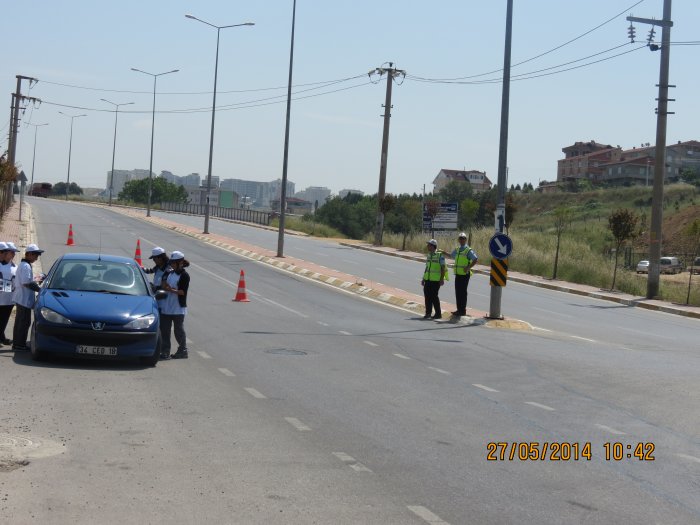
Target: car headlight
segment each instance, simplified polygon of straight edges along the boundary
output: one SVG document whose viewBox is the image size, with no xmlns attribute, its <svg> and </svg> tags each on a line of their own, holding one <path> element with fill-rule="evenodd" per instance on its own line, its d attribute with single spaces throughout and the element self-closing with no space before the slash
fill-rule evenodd
<svg viewBox="0 0 700 525">
<path fill-rule="evenodd" d="M 154 324 L 156 320 L 156 316 L 154 314 L 150 314 L 145 316 L 135 319 L 126 324 L 124 328 L 135 329 L 146 329 L 150 327 Z"/>
<path fill-rule="evenodd" d="M 68 325 L 72 324 L 71 321 L 62 315 L 46 307 L 42 307 L 40 310 L 41 315 L 48 321 L 53 323 L 60 324 Z"/>
</svg>

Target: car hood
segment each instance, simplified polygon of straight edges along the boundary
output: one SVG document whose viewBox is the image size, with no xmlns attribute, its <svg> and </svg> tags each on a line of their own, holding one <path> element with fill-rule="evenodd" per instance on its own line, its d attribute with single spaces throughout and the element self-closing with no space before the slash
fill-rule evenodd
<svg viewBox="0 0 700 525">
<path fill-rule="evenodd" d="M 41 292 L 37 307 L 46 307 L 76 322 L 89 322 L 99 320 L 109 323 L 122 324 L 139 317 L 157 312 L 154 298 L 150 296 L 140 296 L 122 295 L 93 292 L 63 291 L 49 289 Z"/>
</svg>

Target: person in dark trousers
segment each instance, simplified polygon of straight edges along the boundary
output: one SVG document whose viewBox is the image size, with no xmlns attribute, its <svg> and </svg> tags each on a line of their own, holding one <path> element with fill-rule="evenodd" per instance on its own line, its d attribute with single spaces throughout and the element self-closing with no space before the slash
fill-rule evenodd
<svg viewBox="0 0 700 525">
<path fill-rule="evenodd" d="M 16 272 L 15 285 L 13 291 L 13 300 L 16 310 L 16 314 L 13 333 L 13 344 L 12 349 L 16 351 L 28 351 L 27 336 L 31 325 L 32 317 L 32 309 L 36 300 L 36 293 L 40 291 L 39 285 L 35 280 L 32 268 L 32 263 L 36 262 L 43 251 L 35 244 L 28 244 L 25 250 L 25 255 L 18 267 Z"/>
<path fill-rule="evenodd" d="M 442 319 L 439 295 L 440 287 L 444 284 L 444 280 L 446 273 L 445 259 L 442 253 L 437 250 L 438 243 L 435 239 L 431 239 L 427 243 L 428 252 L 425 269 L 421 283 L 423 287 L 425 300 L 425 314 L 423 319 Z M 434 316 L 430 316 L 434 309 Z"/>
<path fill-rule="evenodd" d="M 169 262 L 171 270 L 164 275 L 161 286 L 169 295 L 160 302 L 161 359 L 188 359 L 188 353 L 184 320 L 187 313 L 187 297 L 190 281 L 190 277 L 185 268 L 189 266 L 189 262 L 185 258 L 183 253 L 179 251 L 173 251 Z M 170 356 L 171 344 L 170 335 L 171 327 L 174 331 L 174 335 L 178 345 L 177 352 Z"/>
<path fill-rule="evenodd" d="M 455 291 L 457 310 L 451 313 L 457 317 L 466 316 L 468 288 L 469 281 L 472 274 L 472 267 L 476 264 L 478 257 L 476 253 L 467 244 L 467 234 L 463 232 L 458 235 L 459 246 L 453 250 L 450 256 L 454 259 Z"/>
<path fill-rule="evenodd" d="M 0 242 L 0 344 L 5 345 L 12 345 L 12 340 L 6 337 L 5 331 L 14 305 L 12 298 L 12 288 L 16 273 L 17 267 L 13 261 L 17 248 L 11 243 Z"/>
<path fill-rule="evenodd" d="M 169 261 L 166 251 L 161 247 L 157 246 L 152 249 L 152 253 L 149 259 L 152 259 L 155 265 L 153 268 L 144 268 L 144 272 L 148 274 L 153 274 L 152 288 L 154 292 L 161 288 L 161 284 L 164 274 L 170 270 Z"/>
</svg>

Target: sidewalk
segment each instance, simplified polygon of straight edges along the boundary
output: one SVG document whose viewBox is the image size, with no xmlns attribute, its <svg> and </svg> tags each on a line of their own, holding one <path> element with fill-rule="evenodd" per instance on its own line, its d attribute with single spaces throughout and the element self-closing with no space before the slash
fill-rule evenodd
<svg viewBox="0 0 700 525">
<path fill-rule="evenodd" d="M 112 210 L 219 247 L 241 256 L 267 264 L 328 285 L 406 310 L 422 316 L 424 312 L 423 295 L 373 282 L 367 282 L 366 278 L 337 271 L 312 262 L 288 256 L 277 258 L 276 252 L 229 237 L 215 234 L 204 234 L 198 229 L 181 225 L 174 220 L 145 216 L 143 210 L 113 206 Z M 668 302 L 647 299 L 617 292 L 612 292 L 585 285 L 551 280 L 510 271 L 507 278 L 511 281 L 615 302 L 632 306 L 700 319 L 700 307 L 673 304 Z M 15 203 L 3 219 L 0 229 L 0 240 L 19 240 L 18 247 L 23 247 L 32 240 L 33 228 L 23 205 L 23 221 L 19 223 L 18 208 L 20 203 Z M 530 328 L 528 323 L 508 318 L 502 320 L 486 319 L 488 312 L 480 311 L 469 308 L 467 317 L 451 320 L 447 314 L 443 322 L 458 322 L 462 324 L 487 324 L 491 326 L 524 329 Z M 365 243 L 353 242 L 339 242 L 343 246 L 372 251 L 377 253 L 419 261 L 425 261 L 425 254 L 406 252 L 386 247 L 376 247 Z M 441 299 L 443 313 L 457 309 L 454 304 Z M 489 268 L 478 264 L 474 272 L 489 275 Z M 454 294 L 442 294 L 450 298 Z"/>
</svg>

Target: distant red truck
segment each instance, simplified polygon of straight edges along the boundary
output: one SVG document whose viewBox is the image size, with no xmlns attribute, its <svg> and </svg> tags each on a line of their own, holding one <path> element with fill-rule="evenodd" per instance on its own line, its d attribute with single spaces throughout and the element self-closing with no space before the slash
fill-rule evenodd
<svg viewBox="0 0 700 525">
<path fill-rule="evenodd" d="M 51 195 L 52 191 L 52 183 L 34 183 L 31 188 L 29 194 L 30 196 L 47 197 Z"/>
</svg>

